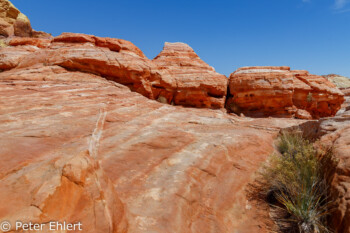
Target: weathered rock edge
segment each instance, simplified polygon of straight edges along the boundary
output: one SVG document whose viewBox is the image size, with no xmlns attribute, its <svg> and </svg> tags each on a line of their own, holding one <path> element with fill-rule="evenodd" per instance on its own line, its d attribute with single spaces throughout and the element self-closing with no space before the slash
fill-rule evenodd
<svg viewBox="0 0 350 233">
<path fill-rule="evenodd" d="M 155 59 L 150 60 L 131 42 L 120 39 L 104 38 L 82 34 L 70 33 L 65 33 L 52 39 L 20 37 L 8 38 L 8 47 L 0 50 L 0 69 L 6 71 L 13 69 L 22 69 L 37 66 L 59 66 L 68 70 L 92 73 L 127 86 L 132 90 L 159 102 L 190 107 L 220 109 L 226 108 L 230 112 L 256 117 L 276 116 L 293 117 L 304 119 L 314 119 L 335 115 L 344 101 L 344 94 L 337 87 L 322 76 L 312 75 L 305 71 L 291 71 L 289 67 L 243 67 L 232 73 L 229 80 L 223 75 L 219 74 L 211 67 L 200 59 L 196 53 L 188 45 L 181 43 L 166 43 L 162 52 Z"/>
</svg>

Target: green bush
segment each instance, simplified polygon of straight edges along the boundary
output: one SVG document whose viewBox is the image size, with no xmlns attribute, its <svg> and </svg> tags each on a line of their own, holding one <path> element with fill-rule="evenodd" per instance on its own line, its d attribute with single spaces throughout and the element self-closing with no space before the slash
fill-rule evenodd
<svg viewBox="0 0 350 233">
<path fill-rule="evenodd" d="M 271 156 L 268 162 L 263 168 L 262 175 L 264 196 L 268 199 L 271 205 L 275 210 L 276 215 L 275 219 L 279 226 L 281 232 L 286 232 L 317 233 L 330 232 L 327 226 L 326 216 L 328 215 L 331 209 L 331 201 L 329 195 L 329 187 L 336 164 L 331 149 L 325 150 L 316 150 L 311 142 L 303 138 L 301 132 L 285 132 L 279 138 L 277 144 L 277 148 L 280 154 L 275 154 Z"/>
</svg>

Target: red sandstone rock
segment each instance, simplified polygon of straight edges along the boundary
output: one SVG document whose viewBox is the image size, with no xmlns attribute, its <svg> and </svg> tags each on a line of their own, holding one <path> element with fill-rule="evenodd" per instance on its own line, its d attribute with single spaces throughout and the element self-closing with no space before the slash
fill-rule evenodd
<svg viewBox="0 0 350 233">
<path fill-rule="evenodd" d="M 345 88 L 347 89 L 342 89 L 342 93 L 343 92 L 345 96 L 350 96 L 350 88 Z"/>
<path fill-rule="evenodd" d="M 302 121 L 287 119 L 251 119 L 235 117 L 218 110 L 192 109 L 160 104 L 130 91 L 125 86 L 143 95 L 160 102 L 197 107 L 222 108 L 225 102 L 227 79 L 205 63 L 187 45 L 179 43 L 165 45 L 164 49 L 152 62 L 132 43 L 119 39 L 103 38 L 81 34 L 66 33 L 53 39 L 44 33 L 34 35 L 32 31 L 30 36 L 48 39 L 10 38 L 8 48 L 0 49 L 0 87 L 0 159 L 0 220 L 44 223 L 52 220 L 82 223 L 83 232 L 139 233 L 143 232 L 184 233 L 270 232 L 272 224 L 268 217 L 268 207 L 258 205 L 247 197 L 247 190 L 261 164 L 273 150 L 273 141 L 281 128 L 297 125 Z M 243 80 L 236 80 L 237 96 L 250 85 L 248 108 L 253 111 L 257 104 L 265 112 L 292 115 L 306 119 L 334 111 L 341 95 L 317 76 L 311 76 L 305 71 L 290 72 L 288 67 L 241 68 Z M 324 137 L 323 141 L 334 144 L 341 162 L 335 180 L 334 191 L 341 202 L 336 214 L 338 221 L 333 224 L 340 231 L 349 232 L 348 174 L 347 151 L 349 133 L 346 127 L 338 130 L 339 122 L 327 122 L 319 132 L 336 129 L 335 136 Z M 28 27 L 13 16 L 19 13 L 11 8 L 6 14 L 16 19 L 13 26 L 0 23 L 0 33 L 27 35 Z M 305 93 L 312 93 L 311 98 L 321 106 L 320 110 L 305 103 Z M 233 104 L 234 96 L 227 102 Z M 326 107 L 325 102 L 332 104 Z"/>
<path fill-rule="evenodd" d="M 73 43 L 87 43 L 87 42 L 91 43 L 95 43 L 95 41 L 92 36 L 78 33 L 63 33 L 59 36 L 55 37 L 52 41 L 52 42 L 56 42 Z"/>
<path fill-rule="evenodd" d="M 67 150 L 67 154 L 58 154 L 52 153 L 50 157 L 40 162 L 40 155 L 38 152 L 37 157 L 33 157 L 29 164 L 23 164 L 24 160 L 17 160 L 18 164 L 14 164 L 15 158 L 11 160 L 12 164 L 19 169 L 15 171 L 8 170 L 4 175 L 4 165 L 1 169 L 2 173 L 0 183 L 1 190 L 0 197 L 0 221 L 6 220 L 12 223 L 12 229 L 15 233 L 21 230 L 15 230 L 15 222 L 18 221 L 25 223 L 31 222 L 40 224 L 55 221 L 73 223 L 81 223 L 83 232 L 99 232 L 103 233 L 108 232 L 126 232 L 127 224 L 125 217 L 124 207 L 118 198 L 111 182 L 101 169 L 98 163 L 90 156 L 88 151 L 74 154 L 75 147 Z M 49 226 L 47 223 L 42 231 L 48 231 Z M 1 153 L 3 159 L 6 154 Z"/>
<path fill-rule="evenodd" d="M 60 66 L 42 66 L 17 68 L 0 73 L 1 112 L 0 117 L 0 156 L 3 161 L 0 165 L 0 219 L 44 222 L 50 218 L 71 221 L 82 221 L 85 232 L 153 232 L 172 233 L 177 232 L 210 233 L 214 228 L 216 233 L 238 232 L 268 232 L 269 220 L 264 218 L 268 214 L 264 208 L 256 205 L 247 198 L 246 192 L 249 182 L 254 180 L 254 173 L 273 150 L 273 141 L 281 127 L 295 124 L 296 120 L 265 119 L 249 120 L 228 115 L 219 110 L 185 108 L 161 104 L 129 91 L 126 87 L 91 74 L 68 71 Z"/>
<path fill-rule="evenodd" d="M 95 45 L 99 47 L 104 47 L 108 48 L 112 51 L 121 52 L 126 52 L 133 53 L 143 58 L 147 58 L 146 57 L 140 49 L 130 42 L 125 40 L 120 39 L 108 38 L 97 37 L 93 37 L 95 40 Z"/>
<path fill-rule="evenodd" d="M 312 118 L 311 114 L 307 111 L 302 109 L 297 109 L 295 113 L 295 117 L 299 119 L 302 119 L 311 120 Z"/>
<path fill-rule="evenodd" d="M 18 47 L 12 47 L 4 48 L 0 49 L 0 70 L 6 70 L 15 68 L 21 61 L 25 56 L 30 54 L 33 53 L 39 49 L 37 47 L 29 46 L 20 46 Z"/>
<path fill-rule="evenodd" d="M 219 74 L 211 67 L 199 58 L 197 54 L 188 45 L 181 43 L 165 43 L 163 50 L 153 61 L 161 71 L 166 71 L 166 74 L 176 81 L 177 86 L 173 95 L 161 95 L 168 103 L 173 102 L 178 105 L 197 107 L 223 108 L 225 103 L 227 88 L 227 78 L 223 75 Z"/>
<path fill-rule="evenodd" d="M 271 115 L 284 116 L 301 116 L 297 111 L 299 109 L 305 110 L 314 118 L 330 116 L 334 116 L 340 108 L 344 100 L 343 94 L 331 83 L 321 76 L 311 75 L 306 71 L 290 71 L 289 67 L 247 67 L 239 69 L 235 72 L 231 74 L 229 83 L 230 95 L 227 102 L 227 108 L 231 111 L 253 116 L 267 116 Z"/>
<path fill-rule="evenodd" d="M 41 31 L 32 30 L 32 35 L 30 35 L 34 38 L 48 39 L 52 39 L 54 37 L 49 33 L 48 33 Z"/>
<path fill-rule="evenodd" d="M 154 64 L 150 60 L 131 54 L 111 51 L 107 48 L 96 47 L 92 45 L 80 45 L 64 47 L 66 45 L 59 45 L 60 47 L 50 51 L 47 51 L 46 55 L 48 64 L 61 66 L 73 70 L 88 72 L 102 76 L 127 86 L 132 90 L 137 92 L 151 99 L 156 99 L 157 97 L 155 89 L 173 85 L 174 80 L 166 80 L 158 73 Z M 158 84 L 163 86 L 152 86 L 152 83 Z M 54 42 L 52 46 L 56 46 Z"/>
<path fill-rule="evenodd" d="M 107 48 L 112 51 L 119 52 L 128 52 L 136 55 L 143 58 L 146 58 L 142 51 L 133 44 L 130 42 L 125 40 L 119 39 L 109 38 L 105 38 L 75 33 L 62 33 L 61 35 L 54 38 L 52 42 L 76 43 L 90 43 L 94 44 L 98 47 L 103 47 Z"/>
<path fill-rule="evenodd" d="M 202 61 L 189 46 L 180 43 L 172 44 L 166 44 L 165 48 L 153 62 L 146 58 L 138 48 L 130 42 L 118 39 L 96 37 L 83 34 L 65 33 L 51 40 L 47 39 L 29 38 L 12 38 L 9 43 L 12 47 L 6 48 L 0 51 L 0 56 L 4 57 L 0 69 L 24 68 L 43 64 L 49 66 L 60 66 L 70 70 L 81 71 L 99 75 L 127 86 L 131 89 L 151 99 L 155 99 L 164 103 L 194 107 L 223 108 L 226 96 L 227 82 L 226 77 L 215 72 L 213 68 Z M 42 48 L 36 50 L 28 44 Z M 32 48 L 29 53 L 25 48 Z"/>
<path fill-rule="evenodd" d="M 341 116 L 325 119 L 320 122 L 317 131 L 325 135 L 320 138 L 320 144 L 333 147 L 335 157 L 339 162 L 335 172 L 335 176 L 332 183 L 332 196 L 336 201 L 334 210 L 331 215 L 332 227 L 335 232 L 350 233 L 350 221 L 349 223 L 350 215 L 350 145 L 350 114 L 345 113 Z"/>
<path fill-rule="evenodd" d="M 8 44 L 8 45 L 12 46 L 27 45 L 32 45 L 41 48 L 46 48 L 50 45 L 51 41 L 50 39 L 38 38 L 19 37 L 18 37 L 13 37 L 15 38 L 11 38 Z"/>
</svg>

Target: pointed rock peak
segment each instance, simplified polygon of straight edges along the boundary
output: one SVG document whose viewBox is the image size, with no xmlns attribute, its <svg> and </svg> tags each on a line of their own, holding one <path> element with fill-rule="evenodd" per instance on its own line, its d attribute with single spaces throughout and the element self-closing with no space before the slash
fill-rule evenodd
<svg viewBox="0 0 350 233">
<path fill-rule="evenodd" d="M 153 60 L 155 64 L 163 68 L 166 68 L 173 71 L 176 70 L 176 73 L 182 73 L 193 74 L 200 72 L 215 72 L 215 69 L 203 61 L 194 51 L 190 46 L 184 43 L 179 42 L 173 43 L 165 42 L 163 49 Z M 182 70 L 177 70 L 180 68 Z"/>
<path fill-rule="evenodd" d="M 158 59 L 162 57 L 171 57 L 192 58 L 190 59 L 197 58 L 199 61 L 200 59 L 199 57 L 190 46 L 186 44 L 181 42 L 177 42 L 173 43 L 165 42 L 163 49 L 154 59 L 154 60 Z"/>
<path fill-rule="evenodd" d="M 169 43 L 171 42 L 165 42 L 163 50 L 170 50 L 182 52 L 183 51 L 187 51 L 194 52 L 194 50 L 187 44 L 180 42 Z"/>
<path fill-rule="evenodd" d="M 202 60 L 198 56 L 191 47 L 186 44 L 177 42 L 178 43 L 170 43 L 166 42 L 163 49 L 156 58 L 153 59 L 153 64 L 155 64 L 159 70 L 164 71 L 166 77 L 170 80 L 175 80 L 177 86 L 175 90 L 171 90 L 175 93 L 168 100 L 168 102 L 172 102 L 176 105 L 205 108 L 223 108 L 224 106 L 227 89 L 227 77 L 216 72 L 214 68 L 210 66 Z"/>
</svg>

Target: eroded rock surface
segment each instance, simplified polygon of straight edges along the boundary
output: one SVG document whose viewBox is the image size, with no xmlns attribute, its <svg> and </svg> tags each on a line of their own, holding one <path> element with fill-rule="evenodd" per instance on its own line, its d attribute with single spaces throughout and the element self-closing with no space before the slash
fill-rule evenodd
<svg viewBox="0 0 350 233">
<path fill-rule="evenodd" d="M 149 60 L 137 47 L 130 42 L 120 39 L 104 38 L 82 34 L 70 33 L 65 33 L 52 39 L 32 38 L 11 38 L 8 43 L 10 47 L 0 50 L 0 69 L 5 70 L 16 68 L 27 68 L 35 66 L 59 66 L 67 69 L 95 74 L 127 86 L 133 91 L 137 92 L 151 99 L 170 104 L 206 108 L 224 108 L 227 86 L 227 81 L 226 77 L 215 72 L 213 68 L 202 61 L 189 46 L 182 44 L 166 44 L 165 48 L 154 61 Z"/>
<path fill-rule="evenodd" d="M 324 75 L 328 80 L 335 84 L 338 88 L 342 90 L 343 89 L 349 89 L 350 87 L 350 79 L 346 77 L 334 74 L 330 74 L 328 75 Z"/>
<path fill-rule="evenodd" d="M 325 119 L 321 122 L 320 127 L 321 130 L 326 133 L 321 139 L 321 144 L 326 145 L 333 146 L 336 157 L 339 161 L 333 181 L 332 186 L 332 194 L 336 201 L 337 206 L 336 210 L 332 213 L 331 217 L 332 221 L 332 227 L 334 228 L 335 232 L 350 233 L 350 225 L 349 221 L 350 217 L 350 114 L 342 114 L 344 115 L 335 118 Z"/>
<path fill-rule="evenodd" d="M 310 75 L 307 71 L 291 71 L 289 67 L 244 67 L 231 74 L 229 84 L 230 97 L 228 95 L 227 108 L 235 113 L 244 113 L 245 115 L 258 116 L 295 116 L 303 118 L 316 118 L 330 116 L 334 116 L 341 107 L 341 105 L 344 101 L 344 95 L 336 86 L 323 77 L 314 75 Z M 297 110 L 306 110 L 311 115 L 303 114 Z"/>
<path fill-rule="evenodd" d="M 338 112 L 339 115 L 346 111 L 350 111 L 350 79 L 346 77 L 334 74 L 329 74 L 331 75 L 325 75 L 326 78 L 333 83 L 344 93 L 345 97 L 345 101 L 342 107 L 342 111 Z"/>
<path fill-rule="evenodd" d="M 176 88 L 167 93 L 165 92 L 160 95 L 160 99 L 161 97 L 169 103 L 172 102 L 177 105 L 181 105 L 193 107 L 223 108 L 225 103 L 228 81 L 226 77 L 216 72 L 214 68 L 210 66 L 200 59 L 193 49 L 186 44 L 182 43 L 165 43 L 163 50 L 161 52 L 153 61 L 161 71 L 165 71 L 165 75 L 169 75 L 171 79 L 175 80 L 176 84 Z"/>
<path fill-rule="evenodd" d="M 254 173 L 273 150 L 273 141 L 281 127 L 291 126 L 299 121 L 291 120 L 238 118 L 217 110 L 183 108 L 159 103 L 132 92 L 126 87 L 91 74 L 69 71 L 59 66 L 39 66 L 28 68 L 16 68 L 0 73 L 0 112 L 0 156 L 2 160 L 0 171 L 1 198 L 0 219 L 22 219 L 41 222 L 53 219 L 82 222 L 87 232 L 143 232 L 176 233 L 191 232 L 195 233 L 218 232 L 269 232 L 269 221 L 264 218 L 266 211 L 248 201 L 246 190 L 249 183 L 254 180 Z"/>
<path fill-rule="evenodd" d="M 7 37 L 16 35 L 17 36 L 31 36 L 32 30 L 29 19 L 16 8 L 10 1 L 6 0 L 0 0 L 0 36 L 2 36 Z"/>
<path fill-rule="evenodd" d="M 300 129 L 304 132 L 304 136 L 312 140 L 316 140 L 316 145 L 321 148 L 333 148 L 334 152 L 334 156 L 339 162 L 336 168 L 334 177 L 332 183 L 331 191 L 332 199 L 335 200 L 334 207 L 330 215 L 330 225 L 331 229 L 338 233 L 350 233 L 350 225 L 348 220 L 350 216 L 350 160 L 350 111 L 344 112 L 338 116 L 334 117 L 324 118 L 312 121 L 307 121 L 297 126 L 292 126 L 291 129 Z"/>
<path fill-rule="evenodd" d="M 38 31 L 33 30 L 31 26 L 30 22 L 27 16 L 20 12 L 10 1 L 6 0 L 0 0 L 0 42 L 4 43 L 2 38 L 13 37 L 11 36 L 26 37 L 45 38 L 49 38 L 52 36 L 49 34 L 44 32 Z"/>
<path fill-rule="evenodd" d="M 256 172 L 274 149 L 274 141 L 280 129 L 297 125 L 305 121 L 290 119 L 254 119 L 229 115 L 223 109 L 225 102 L 228 80 L 199 58 L 192 48 L 182 43 L 166 43 L 162 52 L 152 61 L 130 42 L 121 39 L 105 38 L 82 34 L 68 33 L 52 38 L 45 33 L 33 31 L 25 17 L 6 0 L 0 0 L 0 33 L 6 38 L 6 48 L 0 49 L 0 176 L 0 220 L 45 223 L 52 221 L 82 222 L 83 232 L 144 233 L 233 233 L 270 232 L 273 224 L 269 219 L 267 207 L 258 205 L 247 197 L 247 189 L 254 180 Z M 311 75 L 304 71 L 290 71 L 288 67 L 257 67 L 253 68 L 243 68 L 234 73 L 230 81 L 230 95 L 227 104 L 234 111 L 267 115 L 282 115 L 310 119 L 335 114 L 344 96 L 322 78 Z M 348 229 L 348 173 L 347 152 L 341 153 L 348 144 L 348 131 L 344 124 L 347 115 L 343 114 L 343 118 L 323 119 L 326 123 L 314 134 L 323 133 L 325 142 L 335 144 L 341 160 L 334 185 L 334 192 L 339 198 L 338 222 L 333 223 L 336 228 L 342 230 Z M 184 108 L 169 104 L 203 108 L 212 108 L 221 110 Z"/>
</svg>

